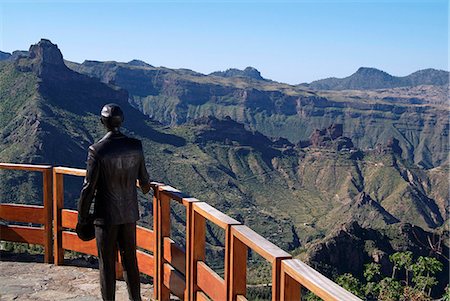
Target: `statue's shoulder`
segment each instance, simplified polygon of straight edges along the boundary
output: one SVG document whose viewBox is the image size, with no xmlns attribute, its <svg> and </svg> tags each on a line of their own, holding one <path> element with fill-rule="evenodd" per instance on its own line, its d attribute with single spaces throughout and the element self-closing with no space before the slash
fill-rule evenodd
<svg viewBox="0 0 450 301">
<path fill-rule="evenodd" d="M 96 143 L 95 143 L 89 146 L 89 152 L 96 154 L 98 153 L 101 148 L 100 143 L 98 142 Z"/>
<path fill-rule="evenodd" d="M 101 139 L 95 143 L 89 146 L 89 150 L 94 153 L 97 154 L 101 153 L 102 151 L 105 147 L 106 143 L 106 139 L 103 138 Z"/>
</svg>

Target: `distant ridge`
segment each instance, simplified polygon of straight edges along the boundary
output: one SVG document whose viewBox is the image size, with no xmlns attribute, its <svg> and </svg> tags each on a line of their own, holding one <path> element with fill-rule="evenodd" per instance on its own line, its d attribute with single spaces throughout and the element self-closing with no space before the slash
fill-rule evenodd
<svg viewBox="0 0 450 301">
<path fill-rule="evenodd" d="M 407 76 L 401 77 L 393 76 L 381 70 L 375 68 L 361 67 L 353 74 L 344 78 L 337 78 L 333 77 L 314 81 L 306 85 L 310 88 L 317 90 L 359 90 L 378 89 L 387 88 L 408 87 L 423 85 L 444 85 L 449 83 L 449 72 L 441 70 L 437 70 L 431 68 L 417 71 Z"/>
<path fill-rule="evenodd" d="M 11 56 L 11 54 L 6 52 L 0 51 L 0 61 L 9 59 Z"/>
<path fill-rule="evenodd" d="M 210 75 L 224 77 L 228 77 L 226 78 L 233 77 L 238 77 L 249 78 L 259 80 L 265 80 L 257 69 L 252 67 L 247 67 L 243 70 L 242 70 L 234 68 L 227 69 L 226 71 L 218 71 L 208 74 Z"/>
</svg>

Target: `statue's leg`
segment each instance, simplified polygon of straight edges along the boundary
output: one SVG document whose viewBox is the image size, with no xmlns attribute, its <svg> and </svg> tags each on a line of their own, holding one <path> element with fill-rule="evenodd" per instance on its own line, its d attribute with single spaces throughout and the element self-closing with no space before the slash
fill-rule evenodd
<svg viewBox="0 0 450 301">
<path fill-rule="evenodd" d="M 111 301 L 115 300 L 115 290 L 116 286 L 115 279 L 115 262 L 117 251 L 117 245 L 118 225 L 95 225 L 95 232 L 97 244 L 99 261 L 100 279 L 101 291 L 103 300 Z"/>
<path fill-rule="evenodd" d="M 141 301 L 140 288 L 140 277 L 137 263 L 136 252 L 136 223 L 121 224 L 119 228 L 118 238 L 119 248 L 123 266 L 123 275 L 125 280 L 127 284 L 129 296 L 130 300 L 137 301 Z"/>
</svg>

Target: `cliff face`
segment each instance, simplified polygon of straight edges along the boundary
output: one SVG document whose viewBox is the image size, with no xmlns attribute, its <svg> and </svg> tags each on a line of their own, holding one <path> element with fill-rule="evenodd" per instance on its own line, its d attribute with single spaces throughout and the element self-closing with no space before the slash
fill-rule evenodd
<svg viewBox="0 0 450 301">
<path fill-rule="evenodd" d="M 342 91 L 321 91 L 311 92 L 309 87 L 288 85 L 254 78 L 250 79 L 239 76 L 226 76 L 227 72 L 208 76 L 183 69 L 175 70 L 150 66 L 111 62 L 95 62 L 89 61 L 82 64 L 69 64 L 71 68 L 87 75 L 100 78 L 103 82 L 112 83 L 129 91 L 129 102 L 150 117 L 166 125 L 180 125 L 201 117 L 214 116 L 222 120 L 228 116 L 252 129 L 272 138 L 284 137 L 294 143 L 308 139 L 313 130 L 326 127 L 333 123 L 343 124 L 343 130 L 357 148 L 370 149 L 392 137 L 396 138 L 402 151 L 402 156 L 425 168 L 437 167 L 445 161 L 448 150 L 448 136 L 449 128 L 447 120 L 448 112 L 445 89 L 441 89 L 441 75 L 433 75 L 430 70 L 411 75 L 411 85 L 400 90 L 389 86 L 387 90 Z M 352 82 L 373 82 L 372 77 L 395 81 L 395 78 L 381 71 L 368 68 L 361 68 Z M 434 84 L 430 86 L 416 86 L 419 84 Z"/>
</svg>

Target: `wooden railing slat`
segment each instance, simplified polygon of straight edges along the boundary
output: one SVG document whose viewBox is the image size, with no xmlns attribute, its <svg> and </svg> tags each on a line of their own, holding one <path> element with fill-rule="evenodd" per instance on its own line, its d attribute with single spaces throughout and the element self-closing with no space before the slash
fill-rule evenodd
<svg viewBox="0 0 450 301">
<path fill-rule="evenodd" d="M 97 248 L 95 240 L 85 241 L 80 240 L 75 232 L 62 231 L 62 248 L 68 250 L 70 250 L 91 255 L 98 256 Z"/>
<path fill-rule="evenodd" d="M 185 290 L 186 286 L 185 280 L 183 275 L 180 273 L 168 263 L 164 263 L 164 284 L 171 292 L 182 300 L 184 299 Z"/>
<path fill-rule="evenodd" d="M 62 209 L 61 212 L 61 219 L 62 227 L 64 228 L 75 229 L 78 219 L 78 212 L 74 210 L 64 209 Z"/>
<path fill-rule="evenodd" d="M 164 256 L 165 260 L 171 264 L 174 268 L 184 276 L 186 272 L 186 254 L 182 249 L 177 246 L 173 240 L 165 236 L 164 241 Z"/>
<path fill-rule="evenodd" d="M 136 253 L 139 270 L 140 272 L 152 277 L 154 277 L 154 256 L 146 253 L 139 250 L 137 250 Z"/>
<path fill-rule="evenodd" d="M 44 245 L 44 227 L 34 227 L 11 225 L 0 225 L 0 240 L 19 242 Z"/>
<path fill-rule="evenodd" d="M 154 234 L 153 230 L 148 229 L 140 226 L 136 226 L 136 234 L 137 246 L 151 252 L 154 252 L 155 248 Z"/>
<path fill-rule="evenodd" d="M 43 224 L 45 223 L 44 214 L 44 207 L 35 205 L 13 204 L 0 204 L 0 218 L 9 221 L 21 222 L 30 223 Z"/>
<path fill-rule="evenodd" d="M 197 283 L 198 287 L 210 297 L 213 301 L 217 301 L 226 300 L 226 289 L 224 280 L 221 277 L 202 261 L 198 261 L 197 264 Z"/>
<path fill-rule="evenodd" d="M 209 299 L 203 292 L 199 291 L 196 294 L 196 300 L 199 301 L 210 301 L 210 297 Z"/>
</svg>

